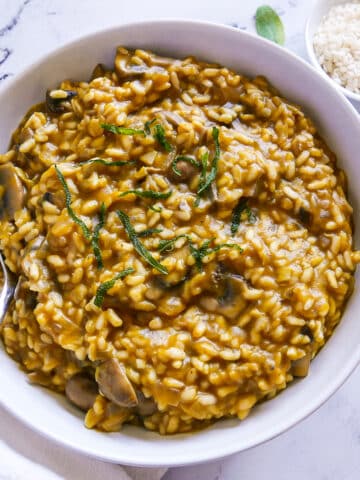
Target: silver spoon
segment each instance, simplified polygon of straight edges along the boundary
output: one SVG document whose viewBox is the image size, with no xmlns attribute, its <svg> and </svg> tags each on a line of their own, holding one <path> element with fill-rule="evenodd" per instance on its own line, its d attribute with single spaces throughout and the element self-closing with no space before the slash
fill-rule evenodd
<svg viewBox="0 0 360 480">
<path fill-rule="evenodd" d="M 3 257 L 0 252 L 0 262 L 4 280 L 3 287 L 0 294 L 0 324 L 3 320 L 11 302 L 15 294 L 16 288 L 18 281 L 15 275 L 10 272 L 6 266 Z"/>
<path fill-rule="evenodd" d="M 25 195 L 25 189 L 20 179 L 17 174 L 16 168 L 12 163 L 7 163 L 0 165 L 0 186 L 5 188 L 5 194 L 2 199 L 0 207 L 0 218 L 1 220 L 5 212 L 8 218 L 13 219 L 15 212 L 22 208 Z M 3 274 L 4 282 L 0 295 L 0 323 L 2 322 L 10 304 L 16 292 L 16 287 L 18 284 L 18 279 L 7 268 L 2 254 L 0 252 L 0 263 Z"/>
</svg>

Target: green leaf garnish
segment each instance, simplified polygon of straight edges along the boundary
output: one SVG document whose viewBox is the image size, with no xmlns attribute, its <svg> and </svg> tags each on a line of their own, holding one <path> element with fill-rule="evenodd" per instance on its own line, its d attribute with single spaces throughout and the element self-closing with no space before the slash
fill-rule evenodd
<svg viewBox="0 0 360 480">
<path fill-rule="evenodd" d="M 79 165 L 91 164 L 96 163 L 101 164 L 107 166 L 114 167 L 128 165 L 134 164 L 137 162 L 133 161 L 107 161 L 103 159 L 99 158 L 93 158 L 79 163 Z"/>
<path fill-rule="evenodd" d="M 167 152 L 172 152 L 173 148 L 170 143 L 166 140 L 165 133 L 165 131 L 162 125 L 158 124 L 157 123 L 154 127 L 154 131 L 153 135 L 154 137 Z"/>
<path fill-rule="evenodd" d="M 149 209 L 157 213 L 161 213 L 163 209 L 162 208 L 162 207 L 149 206 Z"/>
<path fill-rule="evenodd" d="M 258 8 L 256 12 L 256 27 L 257 33 L 261 36 L 281 45 L 284 45 L 285 39 L 284 27 L 282 22 L 278 14 L 269 6 L 265 5 Z"/>
<path fill-rule="evenodd" d="M 130 135 L 140 135 L 145 136 L 145 131 L 140 129 L 136 129 L 124 127 L 122 127 L 112 124 L 103 123 L 101 126 L 103 129 L 115 134 Z"/>
<path fill-rule="evenodd" d="M 202 164 L 192 157 L 186 156 L 178 156 L 173 160 L 172 165 L 172 169 L 173 171 L 176 175 L 181 176 L 181 172 L 179 171 L 177 167 L 177 163 L 180 161 L 184 161 L 189 163 L 194 166 L 198 168 L 200 168 Z"/>
<path fill-rule="evenodd" d="M 160 233 L 164 230 L 157 228 L 149 228 L 136 233 L 138 237 L 147 237 L 157 233 Z"/>
<path fill-rule="evenodd" d="M 129 268 L 123 270 L 116 275 L 110 280 L 103 283 L 98 287 L 94 301 L 94 303 L 97 307 L 101 307 L 103 303 L 104 299 L 104 297 L 109 289 L 111 289 L 115 284 L 117 280 L 122 279 L 135 271 L 133 268 Z"/>
<path fill-rule="evenodd" d="M 167 268 L 158 262 L 144 246 L 138 238 L 137 234 L 134 229 L 127 214 L 121 210 L 117 210 L 117 214 L 129 238 L 138 254 L 143 257 L 145 261 L 160 272 L 164 274 L 168 274 Z"/>
<path fill-rule="evenodd" d="M 248 206 L 247 202 L 249 202 L 247 198 L 244 197 L 240 199 L 238 203 L 233 210 L 232 214 L 231 227 L 231 232 L 233 237 L 237 232 L 241 221 L 241 217 L 244 211 L 245 212 L 246 212 L 249 223 L 253 223 L 257 220 L 255 215 Z"/>
<path fill-rule="evenodd" d="M 210 247 L 210 244 L 214 238 L 210 238 L 212 239 L 205 240 L 200 247 L 196 248 L 191 240 L 189 245 L 190 247 L 190 252 L 195 260 L 196 265 L 199 271 L 202 271 L 203 267 L 203 258 L 212 253 L 218 251 L 223 248 L 237 248 L 242 254 L 243 250 L 238 244 L 232 243 L 225 243 L 217 245 L 214 247 Z"/>
<path fill-rule="evenodd" d="M 209 156 L 209 152 L 208 151 L 204 153 L 201 158 L 201 169 L 200 176 L 199 187 L 204 184 L 206 176 L 208 160 Z M 200 195 L 198 192 L 197 197 L 195 203 L 196 208 L 199 205 L 201 196 Z"/>
<path fill-rule="evenodd" d="M 176 241 L 181 238 L 186 238 L 190 240 L 190 237 L 186 234 L 181 234 L 171 239 L 165 240 L 160 240 L 158 247 L 159 252 L 163 252 L 167 251 L 168 252 L 173 250 L 175 246 Z"/>
<path fill-rule="evenodd" d="M 215 147 L 215 154 L 212 161 L 210 171 L 206 177 L 206 171 L 204 171 L 204 166 L 202 170 L 197 194 L 200 195 L 208 189 L 211 184 L 216 178 L 218 167 L 218 163 L 220 156 L 219 132 L 218 127 L 213 127 L 212 132 L 212 137 L 214 141 Z"/>
<path fill-rule="evenodd" d="M 99 236 L 100 230 L 104 227 L 106 214 L 106 207 L 104 203 L 102 203 L 100 208 L 99 221 L 97 225 L 95 227 L 93 235 L 91 241 L 91 243 L 96 260 L 98 269 L 99 269 L 103 268 L 103 264 L 101 252 L 99 245 Z"/>
<path fill-rule="evenodd" d="M 144 129 L 145 133 L 148 135 L 152 134 L 151 133 L 151 128 L 150 128 L 152 124 L 157 120 L 155 118 L 151 120 L 145 122 Z"/>
<path fill-rule="evenodd" d="M 67 183 L 64 176 L 60 170 L 57 165 L 54 165 L 58 178 L 64 190 L 65 194 L 65 202 L 68 214 L 76 224 L 80 226 L 83 232 L 85 239 L 90 240 L 91 238 L 91 233 L 89 229 L 85 223 L 76 215 L 71 206 L 72 200 L 71 194 Z"/>
<path fill-rule="evenodd" d="M 129 194 L 134 194 L 139 197 L 145 198 L 160 199 L 165 199 L 169 198 L 172 193 L 172 191 L 166 192 L 159 192 L 151 190 L 147 190 L 133 189 L 135 190 L 130 190 L 123 192 L 118 197 L 122 197 Z"/>
</svg>

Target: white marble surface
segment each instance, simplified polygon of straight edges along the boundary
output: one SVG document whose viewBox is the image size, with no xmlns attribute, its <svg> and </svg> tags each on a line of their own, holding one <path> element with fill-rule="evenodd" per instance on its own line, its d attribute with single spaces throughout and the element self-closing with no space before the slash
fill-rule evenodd
<svg viewBox="0 0 360 480">
<path fill-rule="evenodd" d="M 264 0 L 182 0 L 178 3 L 171 0 L 139 0 L 132 2 L 115 0 L 0 0 L 0 83 L 5 84 L 24 67 L 43 54 L 68 41 L 91 31 L 129 21 L 153 18 L 177 17 L 202 19 L 237 25 L 250 31 L 254 31 L 253 15 L 258 5 L 263 4 Z M 165 480 L 289 480 L 358 480 L 360 476 L 360 367 L 342 388 L 323 406 L 313 415 L 283 435 L 263 445 L 246 452 L 209 464 L 184 468 L 173 469 L 166 474 Z M 286 47 L 305 57 L 303 34 L 306 18 L 311 8 L 313 0 L 267 0 L 280 14 L 285 25 L 287 37 Z"/>
</svg>

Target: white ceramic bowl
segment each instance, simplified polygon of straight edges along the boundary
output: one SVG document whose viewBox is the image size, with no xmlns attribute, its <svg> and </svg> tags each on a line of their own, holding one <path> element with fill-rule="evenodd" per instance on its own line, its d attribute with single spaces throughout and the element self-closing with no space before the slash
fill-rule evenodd
<svg viewBox="0 0 360 480">
<path fill-rule="evenodd" d="M 43 99 L 45 90 L 56 85 L 62 78 L 88 79 L 94 65 L 99 62 L 112 64 L 116 45 L 148 48 L 164 54 L 180 57 L 192 54 L 212 62 L 217 62 L 251 76 L 258 74 L 266 75 L 282 94 L 303 106 L 313 118 L 324 136 L 338 156 L 340 165 L 346 169 L 349 178 L 355 212 L 360 210 L 360 176 L 358 172 L 358 160 L 360 149 L 360 125 L 358 116 L 353 108 L 337 90 L 309 65 L 284 49 L 263 39 L 229 27 L 192 21 L 155 21 L 123 26 L 90 35 L 66 46 L 45 57 L 18 76 L 0 94 L 0 151 L 6 151 L 11 133 L 29 107 Z M 211 460 L 243 450 L 270 439 L 297 423 L 316 409 L 341 385 L 360 360 L 360 323 L 357 316 L 360 309 L 359 280 L 341 323 L 333 336 L 313 362 L 308 377 L 292 384 L 276 398 L 257 406 L 249 417 L 240 423 L 237 419 L 221 421 L 202 431 L 191 434 L 163 437 L 134 426 L 128 426 L 118 433 L 106 434 L 83 428 L 83 415 L 69 405 L 63 397 L 29 384 L 26 377 L 0 347 L 0 401 L 6 408 L 31 427 L 46 436 L 77 451 L 109 461 L 132 465 L 151 466 L 175 466 Z"/>
<path fill-rule="evenodd" d="M 334 84 L 336 88 L 344 94 L 353 104 L 359 111 L 360 108 L 360 94 L 357 94 L 343 87 L 329 77 L 325 71 L 322 68 L 315 53 L 313 45 L 313 38 L 323 17 L 326 15 L 333 6 L 347 3 L 352 0 L 316 0 L 313 5 L 312 10 L 307 21 L 305 29 L 305 40 L 307 53 L 310 61 L 317 70 Z"/>
</svg>

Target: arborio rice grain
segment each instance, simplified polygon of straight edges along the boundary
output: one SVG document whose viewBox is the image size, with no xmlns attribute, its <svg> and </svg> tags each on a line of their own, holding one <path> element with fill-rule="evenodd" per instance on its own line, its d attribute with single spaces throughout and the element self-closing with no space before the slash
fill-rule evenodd
<svg viewBox="0 0 360 480">
<path fill-rule="evenodd" d="M 322 20 L 317 31 L 314 36 L 313 42 L 315 53 L 321 66 L 329 76 L 342 86 L 355 93 L 360 93 L 360 3 L 347 3 L 332 7 L 329 12 Z"/>
</svg>

